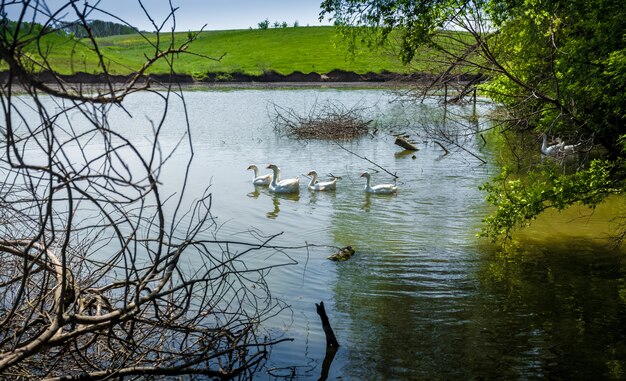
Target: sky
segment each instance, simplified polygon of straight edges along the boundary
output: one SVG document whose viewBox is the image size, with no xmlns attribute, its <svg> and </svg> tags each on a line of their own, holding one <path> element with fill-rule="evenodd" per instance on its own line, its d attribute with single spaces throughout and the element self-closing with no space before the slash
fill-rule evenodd
<svg viewBox="0 0 626 381">
<path fill-rule="evenodd" d="M 328 19 L 321 23 L 318 19 L 322 0 L 171 0 L 173 6 L 178 8 L 176 15 L 176 31 L 198 30 L 206 24 L 205 30 L 244 29 L 257 28 L 259 23 L 267 18 L 272 26 L 275 21 L 281 22 L 286 21 L 291 27 L 297 20 L 300 26 L 309 26 L 330 25 Z M 101 8 L 115 14 L 137 28 L 149 31 L 154 30 L 149 19 L 142 10 L 136 0 L 88 0 L 90 4 L 97 4 Z M 159 24 L 166 18 L 169 11 L 169 0 L 143 0 L 143 4 L 149 11 L 154 20 Z M 46 3 L 52 13 L 68 0 L 38 0 Z M 112 20 L 104 14 L 92 14 L 90 19 Z M 9 18 L 14 19 L 17 15 L 18 7 L 8 10 Z M 86 1 L 82 0 L 75 3 L 81 7 Z M 171 25 L 166 30 L 171 29 Z"/>
</svg>

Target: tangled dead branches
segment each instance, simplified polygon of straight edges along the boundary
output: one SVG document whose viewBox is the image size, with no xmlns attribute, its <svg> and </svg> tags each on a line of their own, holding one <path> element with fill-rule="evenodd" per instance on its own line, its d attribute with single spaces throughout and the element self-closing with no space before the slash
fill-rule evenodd
<svg viewBox="0 0 626 381">
<path fill-rule="evenodd" d="M 266 277 L 273 267 L 294 263 L 288 258 L 278 258 L 272 264 L 254 257 L 286 252 L 272 244 L 274 237 L 252 234 L 247 240 L 218 239 L 211 210 L 212 198 L 207 184 L 202 195 L 189 191 L 193 158 L 191 127 L 187 116 L 177 127 L 181 137 L 172 149 L 160 144 L 170 121 L 164 116 L 175 107 L 186 114 L 185 95 L 172 84 L 162 84 L 164 90 L 153 90 L 134 81 L 119 87 L 106 70 L 106 59 L 97 47 L 98 40 L 90 38 L 104 78 L 102 93 L 94 93 L 71 87 L 56 75 L 52 87 L 38 79 L 39 68 L 53 69 L 46 51 L 47 37 L 70 38 L 50 25 L 66 25 L 67 19 L 89 31 L 88 17 L 107 12 L 96 7 L 99 2 L 80 4 L 67 0 L 52 14 L 43 2 L 6 2 L 0 10 L 23 16 L 0 24 L 0 56 L 9 69 L 9 79 L 0 88 L 0 264 L 0 379 L 75 380 L 151 378 L 179 376 L 225 379 L 248 379 L 263 366 L 273 345 L 286 340 L 265 330 L 263 324 L 288 306 L 272 297 Z M 185 53 L 195 34 L 179 46 L 162 34 L 155 23 L 156 38 L 152 44 L 154 56 L 147 57 L 146 68 L 163 61 L 172 65 L 171 56 Z M 154 103 L 158 109 L 142 123 L 144 111 L 127 105 L 132 95 Z M 167 161 L 177 149 L 181 151 L 176 168 L 181 174 L 179 182 L 160 178 L 163 171 L 172 164 Z M 45 27 L 35 28 L 26 17 L 29 11 L 45 22 Z M 135 121 L 130 129 L 114 113 L 122 112 Z"/>
<path fill-rule="evenodd" d="M 273 104 L 270 114 L 275 130 L 300 139 L 317 139 L 340 140 L 347 140 L 367 134 L 369 126 L 373 120 L 364 120 L 363 115 L 364 107 L 356 106 L 348 109 L 344 104 L 327 101 L 323 103 L 316 103 L 306 115 L 300 115 L 294 109 L 286 108 Z"/>
</svg>

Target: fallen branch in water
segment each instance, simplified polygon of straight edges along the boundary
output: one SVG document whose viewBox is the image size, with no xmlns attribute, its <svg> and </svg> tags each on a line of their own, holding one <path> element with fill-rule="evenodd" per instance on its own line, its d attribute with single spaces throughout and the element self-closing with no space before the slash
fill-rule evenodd
<svg viewBox="0 0 626 381">
<path fill-rule="evenodd" d="M 399 146 L 407 150 L 413 151 L 417 151 L 418 149 L 415 145 L 402 136 L 396 136 L 395 142 L 394 143 Z"/>
</svg>

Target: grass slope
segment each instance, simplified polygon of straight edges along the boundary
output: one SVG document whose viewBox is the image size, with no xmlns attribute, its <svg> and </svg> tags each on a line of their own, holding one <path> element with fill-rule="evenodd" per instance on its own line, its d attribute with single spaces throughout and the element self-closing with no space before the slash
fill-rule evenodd
<svg viewBox="0 0 626 381">
<path fill-rule="evenodd" d="M 210 31 L 203 32 L 189 48 L 190 52 L 221 59 L 216 61 L 193 55 L 184 54 L 173 57 L 176 71 L 181 74 L 189 74 L 200 78 L 208 72 L 241 73 L 256 75 L 268 71 L 275 71 L 282 74 L 288 74 L 296 71 L 324 73 L 337 69 L 359 73 L 388 71 L 399 73 L 408 72 L 406 68 L 391 54 L 382 50 L 372 51 L 365 47 L 359 48 L 353 56 L 348 55 L 333 27 L 298 27 L 285 29 Z M 97 58 L 86 40 L 74 40 L 60 36 L 48 36 L 41 45 L 43 50 L 47 52 L 52 69 L 63 74 L 70 74 L 78 72 L 98 73 Z M 98 39 L 99 47 L 104 57 L 108 70 L 113 74 L 127 74 L 138 70 L 145 61 L 145 56 L 153 55 L 154 49 L 146 39 L 139 35 L 123 35 Z M 165 73 L 169 71 L 168 67 L 164 62 L 151 67 L 150 73 Z M 182 43 L 187 36 L 187 32 L 175 33 L 175 39 L 178 44 Z M 161 36 L 163 44 L 168 44 L 170 35 Z M 152 42 L 156 42 L 156 35 L 147 35 Z M 33 49 L 30 57 L 34 57 L 38 54 Z"/>
</svg>

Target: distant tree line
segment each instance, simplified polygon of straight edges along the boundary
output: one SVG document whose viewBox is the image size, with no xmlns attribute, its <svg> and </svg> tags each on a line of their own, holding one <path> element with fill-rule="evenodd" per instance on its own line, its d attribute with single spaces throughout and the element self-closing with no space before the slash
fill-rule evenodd
<svg viewBox="0 0 626 381">
<path fill-rule="evenodd" d="M 128 25 L 107 21 L 97 20 L 88 21 L 89 28 L 94 37 L 102 37 L 115 35 L 134 34 L 138 32 L 137 28 Z M 71 33 L 80 38 L 87 37 L 87 30 L 83 24 L 78 24 L 72 23 L 63 26 L 62 29 L 68 33 Z"/>
<path fill-rule="evenodd" d="M 49 28 L 44 29 L 42 25 L 38 23 L 28 22 L 21 22 L 20 25 L 20 31 L 24 33 L 41 33 L 50 32 Z M 3 17 L 0 22 L 0 28 L 4 31 L 10 33 L 14 33 L 17 26 L 17 22 L 11 20 L 5 17 Z"/>
<path fill-rule="evenodd" d="M 108 21 L 96 20 L 86 22 L 94 37 L 103 37 L 115 35 L 133 34 L 138 33 L 138 29 L 132 26 Z M 77 23 L 66 23 L 59 26 L 56 30 L 62 33 L 72 34 L 80 39 L 88 36 L 87 30 L 83 24 Z M 20 30 L 24 33 L 39 33 L 43 32 L 48 33 L 53 31 L 53 28 L 49 27 L 44 28 L 42 24 L 30 22 L 20 22 Z M 4 30 L 14 32 L 17 23 L 4 17 L 0 22 L 0 26 Z"/>
<path fill-rule="evenodd" d="M 267 19 L 263 20 L 256 25 L 258 25 L 258 29 L 263 29 L 261 30 L 267 29 L 270 27 L 270 23 L 269 19 L 265 18 Z M 290 25 L 285 21 L 281 22 L 277 21 L 276 20 L 273 24 L 274 29 L 275 28 L 286 28 Z M 293 24 L 293 27 L 299 27 L 299 23 L 296 19 Z"/>
</svg>

